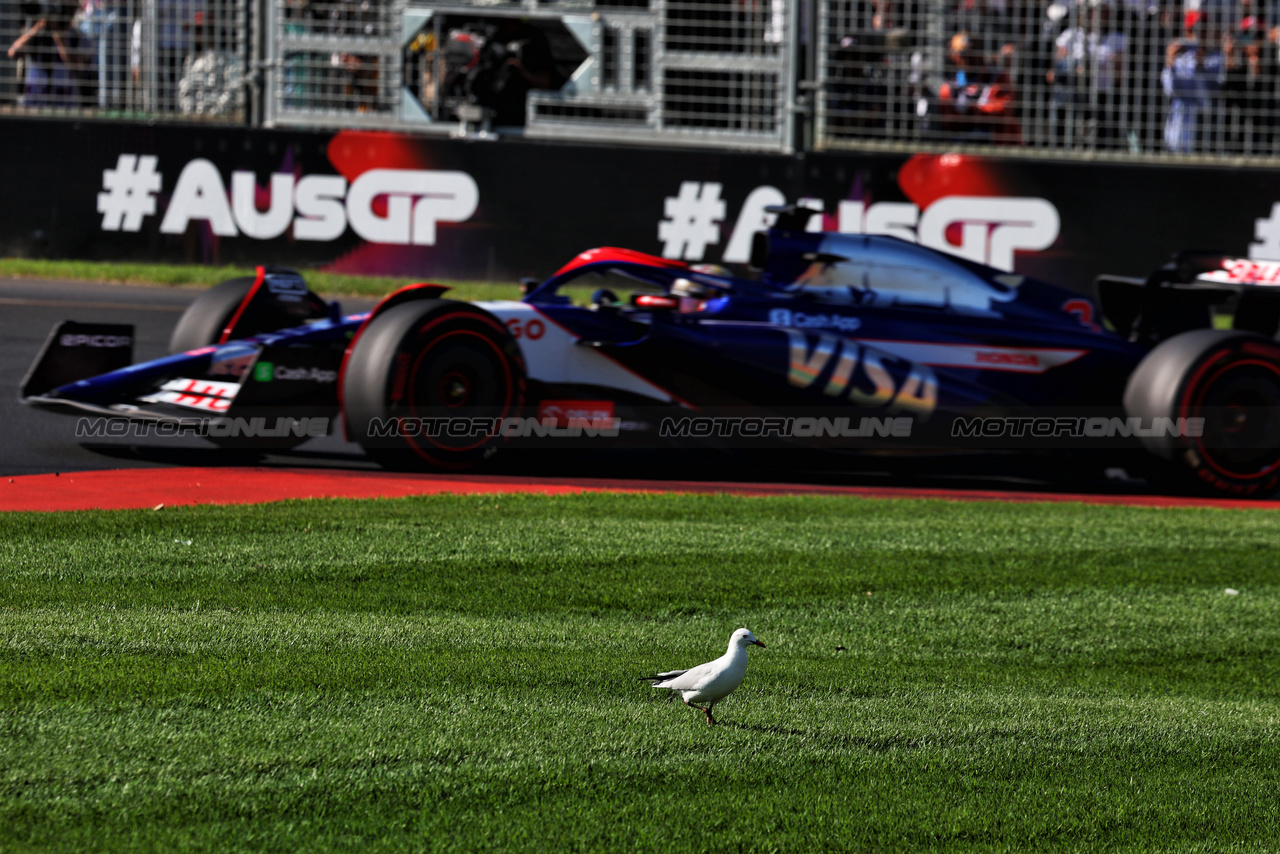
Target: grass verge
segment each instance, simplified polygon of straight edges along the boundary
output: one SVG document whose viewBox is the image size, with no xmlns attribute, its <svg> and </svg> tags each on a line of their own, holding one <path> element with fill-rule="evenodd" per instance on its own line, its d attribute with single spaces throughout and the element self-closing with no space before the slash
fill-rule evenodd
<svg viewBox="0 0 1280 854">
<path fill-rule="evenodd" d="M 607 496 L 451 497 L 0 517 L 0 751 L 0 849 L 105 850 L 949 850 L 1271 850 L 1279 824 L 1280 572 L 1274 559 L 1280 513 L 1048 505 L 870 501 L 838 497 Z M 719 728 L 636 680 L 657 668 L 690 666 L 717 654 L 735 627 L 748 625 L 770 648 L 754 651 L 746 683 L 718 708 Z"/>
<path fill-rule="evenodd" d="M 21 259 L 0 259 L 0 278 L 36 278 L 179 287 L 205 288 L 231 278 L 253 275 L 253 269 L 247 267 L 41 260 Z M 423 280 L 403 277 L 356 276 L 305 270 L 304 274 L 313 291 L 323 295 L 373 297 L 381 297 L 404 285 Z M 450 297 L 467 300 L 519 299 L 519 285 L 514 283 L 492 283 L 464 280 L 438 280 L 439 284 L 451 286 Z"/>
</svg>

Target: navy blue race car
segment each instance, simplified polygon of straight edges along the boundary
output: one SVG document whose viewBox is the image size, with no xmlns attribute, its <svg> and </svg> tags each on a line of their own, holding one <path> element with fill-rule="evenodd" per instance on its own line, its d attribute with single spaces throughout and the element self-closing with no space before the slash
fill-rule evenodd
<svg viewBox="0 0 1280 854">
<path fill-rule="evenodd" d="M 886 236 L 805 232 L 808 212 L 789 210 L 753 243 L 750 277 L 612 247 L 586 251 L 517 301 L 464 302 L 446 299 L 440 285 L 415 284 L 390 295 L 368 313 L 347 315 L 310 292 L 300 274 L 273 266 L 211 288 L 193 303 L 173 330 L 169 357 L 131 365 L 131 327 L 67 322 L 56 328 L 22 384 L 22 399 L 32 406 L 154 425 L 157 436 L 192 429 L 220 444 L 287 449 L 338 424 L 378 462 L 392 468 L 464 469 L 506 445 L 575 440 L 582 446 L 775 448 L 788 446 L 881 455 L 1054 451 L 1110 465 L 1115 459 L 1161 479 L 1225 495 L 1268 496 L 1280 486 L 1280 264 L 1187 252 L 1144 279 L 1100 276 L 1094 298 Z"/>
</svg>

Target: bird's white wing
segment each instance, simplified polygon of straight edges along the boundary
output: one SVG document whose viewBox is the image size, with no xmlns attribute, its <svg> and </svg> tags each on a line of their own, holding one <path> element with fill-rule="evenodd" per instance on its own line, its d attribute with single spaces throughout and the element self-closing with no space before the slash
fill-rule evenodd
<svg viewBox="0 0 1280 854">
<path fill-rule="evenodd" d="M 653 683 L 653 687 L 677 690 L 694 690 L 716 675 L 718 660 L 699 665 L 686 671 L 673 671 L 672 675 L 662 681 Z"/>
<path fill-rule="evenodd" d="M 693 688 L 697 693 L 698 699 L 713 703 L 726 696 L 737 688 L 744 679 L 746 671 L 746 661 L 744 656 L 739 660 L 721 661 L 719 666 L 702 678 Z M 686 693 L 685 700 L 690 699 Z"/>
</svg>

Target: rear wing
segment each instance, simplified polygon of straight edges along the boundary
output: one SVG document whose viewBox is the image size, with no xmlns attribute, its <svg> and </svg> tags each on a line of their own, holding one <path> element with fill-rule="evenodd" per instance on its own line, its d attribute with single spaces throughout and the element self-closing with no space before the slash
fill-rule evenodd
<svg viewBox="0 0 1280 854">
<path fill-rule="evenodd" d="M 1234 328 L 1256 332 L 1274 338 L 1280 329 L 1280 262 L 1245 259 L 1213 252 L 1189 251 L 1179 253 L 1174 259 L 1145 278 L 1102 275 L 1095 279 L 1096 295 L 1104 317 L 1118 333 L 1146 343 L 1154 343 L 1184 331 L 1213 327 L 1213 308 L 1234 299 Z"/>
</svg>

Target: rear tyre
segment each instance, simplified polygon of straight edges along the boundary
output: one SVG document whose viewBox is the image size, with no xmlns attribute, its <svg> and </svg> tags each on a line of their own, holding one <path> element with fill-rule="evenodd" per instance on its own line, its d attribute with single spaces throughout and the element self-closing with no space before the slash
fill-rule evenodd
<svg viewBox="0 0 1280 854">
<path fill-rule="evenodd" d="M 225 281 L 202 293 L 185 311 L 176 324 L 169 343 L 169 352 L 175 354 L 208 346 L 217 342 L 242 302 L 254 285 L 255 277 L 243 277 Z"/>
<path fill-rule="evenodd" d="M 345 367 L 342 383 L 343 403 L 349 434 L 377 462 L 385 468 L 419 470 L 463 470 L 474 466 L 494 452 L 502 439 L 485 434 L 483 423 L 520 415 L 525 399 L 525 372 L 518 346 L 503 324 L 487 312 L 466 303 L 444 300 L 419 300 L 395 306 L 374 317 L 357 339 Z"/>
<path fill-rule="evenodd" d="M 1141 439 L 1150 452 L 1169 462 L 1165 473 L 1200 492 L 1225 496 L 1266 497 L 1280 488 L 1280 344 L 1255 334 L 1228 330 L 1195 330 L 1172 337 L 1153 348 L 1130 377 L 1123 400 L 1128 415 L 1141 417 L 1144 427 L 1157 427 L 1155 419 L 1204 419 L 1201 435 L 1172 436 L 1157 428 L 1157 435 Z"/>
</svg>

